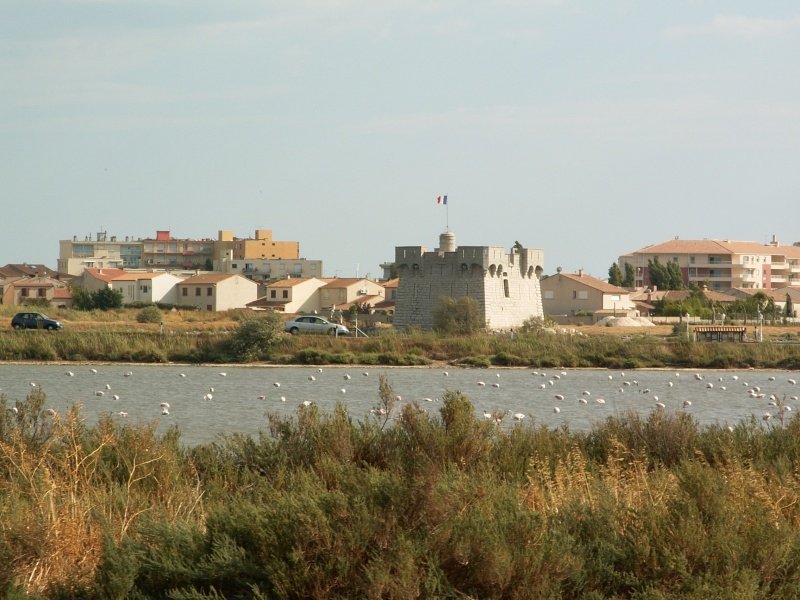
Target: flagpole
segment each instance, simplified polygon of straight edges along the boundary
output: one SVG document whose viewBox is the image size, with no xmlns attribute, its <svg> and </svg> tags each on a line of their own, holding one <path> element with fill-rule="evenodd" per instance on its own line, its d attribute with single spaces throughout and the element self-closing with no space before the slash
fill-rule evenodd
<svg viewBox="0 0 800 600">
<path fill-rule="evenodd" d="M 446 232 L 449 232 L 449 205 L 446 200 L 445 202 L 446 208 Z M 445 200 L 447 197 L 447 195 L 445 195 Z"/>
</svg>

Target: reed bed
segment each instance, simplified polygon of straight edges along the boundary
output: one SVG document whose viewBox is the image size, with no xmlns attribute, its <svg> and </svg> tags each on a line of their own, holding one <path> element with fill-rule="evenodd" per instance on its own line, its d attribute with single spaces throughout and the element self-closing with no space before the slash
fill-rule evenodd
<svg viewBox="0 0 800 600">
<path fill-rule="evenodd" d="M 0 572 L 0 589 L 7 598 L 530 598 L 796 598 L 800 589 L 800 422 L 792 419 L 784 429 L 749 420 L 731 428 L 699 426 L 689 414 L 658 411 L 643 417 L 632 413 L 610 418 L 586 432 L 507 423 L 478 419 L 468 397 L 450 391 L 436 414 L 426 412 L 417 404 L 394 405 L 390 381 L 384 380 L 375 407 L 388 407 L 390 414 L 350 415 L 342 404 L 329 414 L 304 406 L 291 418 L 264 415 L 269 433 L 257 438 L 233 435 L 200 447 L 182 448 L 177 429 L 158 437 L 151 426 L 128 427 L 104 417 L 95 427 L 85 426 L 78 405 L 64 415 L 47 413 L 45 395 L 37 389 L 21 402 L 0 397 L 0 554 L 7 568 Z"/>
</svg>

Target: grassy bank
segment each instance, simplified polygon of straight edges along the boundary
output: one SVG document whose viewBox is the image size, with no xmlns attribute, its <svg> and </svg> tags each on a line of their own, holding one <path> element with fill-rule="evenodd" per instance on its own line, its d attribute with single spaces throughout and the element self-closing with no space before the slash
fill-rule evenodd
<svg viewBox="0 0 800 600">
<path fill-rule="evenodd" d="M 257 360 L 282 364 L 340 364 L 419 365 L 442 362 L 478 367 L 499 366 L 526 366 L 534 368 L 571 367 L 594 367 L 627 369 L 672 367 L 800 369 L 800 344 L 772 343 L 788 334 L 798 340 L 800 327 L 765 327 L 763 343 L 731 344 L 688 343 L 683 337 L 671 336 L 672 327 L 641 328 L 580 327 L 575 334 L 534 333 L 523 335 L 479 335 L 471 337 L 444 336 L 429 332 L 395 333 L 391 328 L 369 338 L 338 338 L 281 334 L 276 343 L 257 354 Z M 12 331 L 8 325 L 16 307 L 0 307 L 0 360 L 77 361 L 174 362 L 217 363 L 238 361 L 229 346 L 242 314 L 237 312 L 218 313 L 187 311 L 163 312 L 163 324 L 137 323 L 138 310 L 102 311 L 50 311 L 65 324 L 65 330 L 53 333 L 38 331 Z"/>
<path fill-rule="evenodd" d="M 791 420 L 785 429 L 748 421 L 732 429 L 699 426 L 689 415 L 655 411 L 647 419 L 631 414 L 609 419 L 583 434 L 519 424 L 507 429 L 477 418 L 469 400 L 457 393 L 449 394 L 437 415 L 423 412 L 418 405 L 391 406 L 392 386 L 387 381 L 378 404 L 401 416 L 395 424 L 371 416 L 349 415 L 342 405 L 331 415 L 302 407 L 294 418 L 266 417 L 272 436 L 259 439 L 234 436 L 211 445 L 182 449 L 177 430 L 158 438 L 149 427 L 123 427 L 109 419 L 87 429 L 76 409 L 65 416 L 44 413 L 45 398 L 37 392 L 4 413 L 0 429 L 0 556 L 7 567 L 0 574 L 0 586 L 6 597 L 93 598 L 642 598 L 788 598 L 800 592 L 800 468 L 800 421 Z"/>
</svg>

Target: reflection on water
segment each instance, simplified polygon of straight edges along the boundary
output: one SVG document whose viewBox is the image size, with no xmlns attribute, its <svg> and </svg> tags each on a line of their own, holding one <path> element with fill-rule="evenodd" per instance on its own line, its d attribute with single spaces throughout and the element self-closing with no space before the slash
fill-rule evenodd
<svg viewBox="0 0 800 600">
<path fill-rule="evenodd" d="M 770 402 L 783 402 L 794 408 L 798 391 L 792 373 L 757 371 L 661 371 L 557 370 L 540 372 L 528 369 L 458 369 L 359 367 L 244 367 L 125 365 L 32 365 L 0 364 L 0 392 L 11 402 L 25 398 L 34 382 L 48 395 L 47 407 L 62 411 L 79 402 L 90 424 L 103 412 L 127 413 L 127 422 L 158 422 L 158 430 L 163 433 L 171 425 L 179 426 L 184 444 L 191 445 L 213 441 L 218 434 L 239 432 L 253 435 L 267 428 L 266 412 L 293 416 L 299 404 L 309 399 L 325 411 L 331 411 L 337 402 L 343 402 L 354 419 L 369 418 L 369 411 L 378 404 L 378 376 L 385 373 L 402 402 L 417 401 L 423 409 L 438 413 L 439 402 L 447 390 L 459 390 L 471 399 L 481 419 L 484 412 L 511 411 L 504 423 L 514 427 L 513 414 L 525 415 L 522 422 L 558 427 L 567 424 L 572 430 L 586 430 L 599 421 L 632 408 L 645 414 L 663 404 L 665 410 L 690 412 L 701 423 L 735 424 L 744 419 L 778 413 Z M 170 403 L 169 415 L 162 415 L 161 402 Z"/>
</svg>

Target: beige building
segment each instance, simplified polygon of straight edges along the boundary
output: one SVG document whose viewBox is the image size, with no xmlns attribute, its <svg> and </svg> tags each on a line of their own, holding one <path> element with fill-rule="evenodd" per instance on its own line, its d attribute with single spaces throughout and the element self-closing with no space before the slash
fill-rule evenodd
<svg viewBox="0 0 800 600">
<path fill-rule="evenodd" d="M 662 265 L 672 261 L 679 266 L 686 286 L 693 282 L 701 286 L 706 283 L 711 290 L 722 291 L 732 288 L 750 288 L 754 289 L 777 288 L 800 284 L 800 245 L 782 245 L 774 238 L 769 244 L 743 241 L 719 240 L 686 240 L 676 239 L 644 248 L 619 257 L 620 268 L 624 271 L 627 263 L 634 268 L 636 287 L 650 287 L 648 262 L 657 259 Z"/>
<path fill-rule="evenodd" d="M 71 304 L 71 295 L 65 283 L 45 276 L 38 277 L 26 277 L 0 278 L 0 304 L 20 306 L 42 302 L 49 302 L 52 306 L 61 307 L 66 307 Z"/>
<path fill-rule="evenodd" d="M 561 273 L 544 278 L 540 282 L 543 307 L 546 315 L 561 315 L 574 316 L 580 314 L 594 315 L 599 312 L 599 317 L 613 316 L 618 311 L 617 316 L 628 316 L 636 310 L 635 303 L 631 300 L 629 291 L 585 274 L 581 271 L 575 274 Z"/>
<path fill-rule="evenodd" d="M 110 283 L 112 289 L 119 291 L 123 294 L 123 303 L 128 304 L 134 302 L 157 303 L 178 304 L 177 284 L 183 280 L 171 273 L 163 272 L 127 272 L 112 279 Z"/>
<path fill-rule="evenodd" d="M 223 311 L 231 309 L 245 308 L 247 304 L 257 299 L 258 295 L 258 284 L 240 275 L 210 273 L 188 278 L 177 284 L 178 305 L 192 305 L 206 311 Z"/>
<path fill-rule="evenodd" d="M 89 292 L 93 292 L 102 289 L 111 287 L 111 282 L 116 278 L 126 274 L 125 270 L 114 268 L 91 268 L 87 267 L 83 271 L 82 275 L 74 280 L 75 284 Z"/>
<path fill-rule="evenodd" d="M 366 278 L 328 278 L 328 283 L 319 290 L 321 309 L 326 310 L 345 310 L 352 304 L 366 304 L 371 305 L 384 300 L 385 289 L 378 283 Z"/>
<path fill-rule="evenodd" d="M 270 309 L 292 314 L 310 314 L 321 310 L 319 289 L 327 284 L 330 280 L 317 278 L 289 278 L 274 282 L 266 287 L 266 295 L 248 304 L 248 308 L 260 310 Z"/>
<path fill-rule="evenodd" d="M 104 231 L 96 233 L 96 237 L 86 236 L 81 240 L 76 235 L 70 240 L 60 240 L 59 245 L 59 257 L 57 263 L 57 270 L 61 273 L 66 273 L 77 276 L 82 274 L 84 268 L 140 268 L 142 264 L 142 242 L 130 236 L 119 239 L 115 236 L 110 236 Z"/>
</svg>

